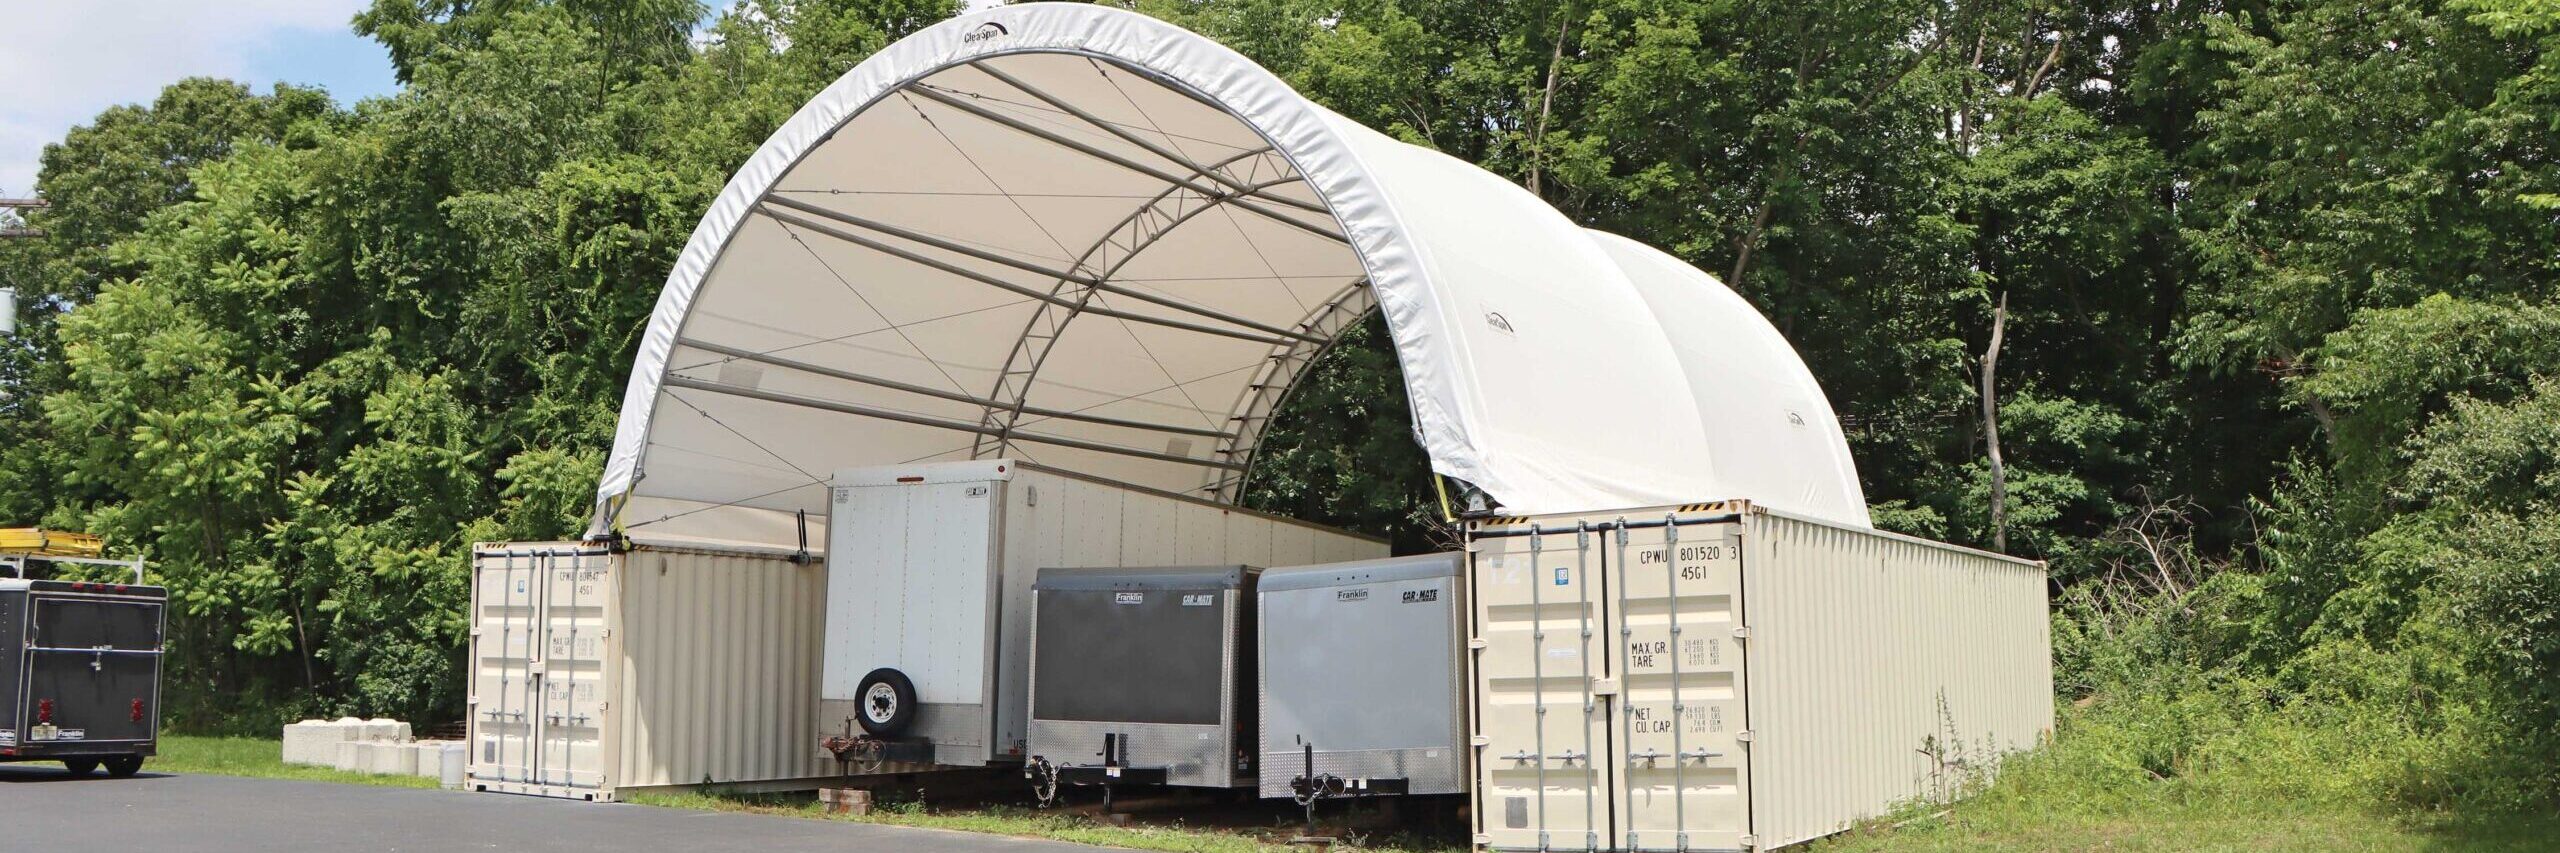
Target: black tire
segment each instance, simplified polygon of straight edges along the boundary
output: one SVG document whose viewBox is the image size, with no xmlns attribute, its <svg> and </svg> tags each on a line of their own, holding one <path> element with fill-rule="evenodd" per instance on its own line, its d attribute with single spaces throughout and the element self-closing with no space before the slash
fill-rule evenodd
<svg viewBox="0 0 2560 853">
<path fill-rule="evenodd" d="M 116 778 L 126 778 L 137 774 L 144 762 L 144 758 L 140 756 L 118 756 L 105 759 L 104 764 L 109 775 Z"/>
<path fill-rule="evenodd" d="M 868 673 L 862 680 L 856 692 L 857 720 L 865 731 L 878 737 L 892 737 L 904 733 L 913 723 L 917 709 L 916 691 L 910 679 L 897 669 L 881 668 Z"/>
<path fill-rule="evenodd" d="M 62 762 L 69 775 L 78 776 L 88 776 L 99 766 L 99 760 L 92 758 L 69 758 Z"/>
</svg>

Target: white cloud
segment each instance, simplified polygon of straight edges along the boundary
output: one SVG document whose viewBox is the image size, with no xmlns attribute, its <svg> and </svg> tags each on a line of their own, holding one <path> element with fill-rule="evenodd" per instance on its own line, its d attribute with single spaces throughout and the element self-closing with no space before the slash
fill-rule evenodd
<svg viewBox="0 0 2560 853">
<path fill-rule="evenodd" d="M 112 105 L 150 101 L 163 86 L 187 76 L 246 77 L 260 48 L 278 37 L 303 31 L 344 32 L 364 0 L 41 0 L 13 5 L 5 15 L 9 30 L 0 40 L 0 196 L 31 192 L 42 146 Z"/>
</svg>

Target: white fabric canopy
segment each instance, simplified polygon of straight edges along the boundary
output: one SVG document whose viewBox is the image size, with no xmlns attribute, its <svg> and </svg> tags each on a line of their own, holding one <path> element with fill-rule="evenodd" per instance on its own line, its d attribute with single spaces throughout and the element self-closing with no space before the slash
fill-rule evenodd
<svg viewBox="0 0 2560 853">
<path fill-rule="evenodd" d="M 1023 4 L 963 16 L 891 44 L 804 105 L 732 178 L 677 259 L 638 354 L 599 493 L 595 532 L 682 519 L 744 525 L 775 510 L 825 512 L 825 482 L 842 466 L 1013 457 L 1116 482 L 1234 502 L 1268 418 L 1307 363 L 1371 309 L 1383 311 L 1407 382 L 1415 430 L 1436 472 L 1477 485 L 1510 513 L 1549 513 L 1738 498 L 1865 526 L 1866 505 L 1835 416 L 1801 359 L 1748 303 L 1706 274 L 1648 246 L 1581 228 L 1521 188 L 1464 162 L 1389 138 L 1311 103 L 1258 65 L 1207 39 L 1136 13 L 1080 4 Z"/>
</svg>

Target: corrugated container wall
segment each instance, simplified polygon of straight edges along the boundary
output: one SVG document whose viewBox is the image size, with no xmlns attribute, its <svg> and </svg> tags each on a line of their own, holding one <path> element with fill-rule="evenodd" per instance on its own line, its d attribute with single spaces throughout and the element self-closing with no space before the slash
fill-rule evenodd
<svg viewBox="0 0 2560 853">
<path fill-rule="evenodd" d="M 1495 849 L 1724 850 L 1776 848 L 1835 833 L 1904 802 L 1946 798 L 2011 751 L 2032 747 L 2052 732 L 2053 712 L 2045 572 L 2038 563 L 1728 503 L 1476 522 L 1469 530 L 1472 631 L 1470 671 L 1478 845 Z"/>
<path fill-rule="evenodd" d="M 474 554 L 469 788 L 609 802 L 641 788 L 692 786 L 708 782 L 741 788 L 801 787 L 836 770 L 817 742 L 832 731 L 817 718 L 827 572 L 818 559 L 797 560 L 790 551 L 639 542 L 621 552 L 598 545 L 556 542 L 484 544 Z"/>
<path fill-rule="evenodd" d="M 2033 747 L 2052 733 L 2054 718 L 2047 577 L 2042 565 L 1936 543 L 1768 512 L 1750 512 L 1743 533 L 1752 729 L 1753 831 L 1771 847 L 1822 837 L 1910 799 L 1946 799 L 1968 772 L 1991 769 L 2004 753 Z"/>
</svg>

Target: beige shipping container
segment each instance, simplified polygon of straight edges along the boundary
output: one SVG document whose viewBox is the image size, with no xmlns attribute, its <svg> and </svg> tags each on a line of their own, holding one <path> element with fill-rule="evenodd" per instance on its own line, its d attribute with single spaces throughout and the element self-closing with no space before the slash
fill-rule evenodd
<svg viewBox="0 0 2560 853">
<path fill-rule="evenodd" d="M 1615 512 L 1484 520 L 1469 525 L 1471 631 L 1469 670 L 1477 847 L 1500 850 L 1761 850 L 1823 837 L 1906 802 L 1947 797 L 2012 753 L 2050 737 L 2054 713 L 2044 564 L 1868 529 L 1848 527 L 1731 501 Z"/>
<path fill-rule="evenodd" d="M 575 542 L 482 544 L 473 553 L 466 788 L 595 801 L 614 801 L 641 789 L 691 787 L 707 782 L 739 790 L 810 788 L 837 769 L 819 744 L 832 730 L 817 717 L 827 581 L 823 557 L 779 548 L 640 539 L 618 548 Z"/>
</svg>

